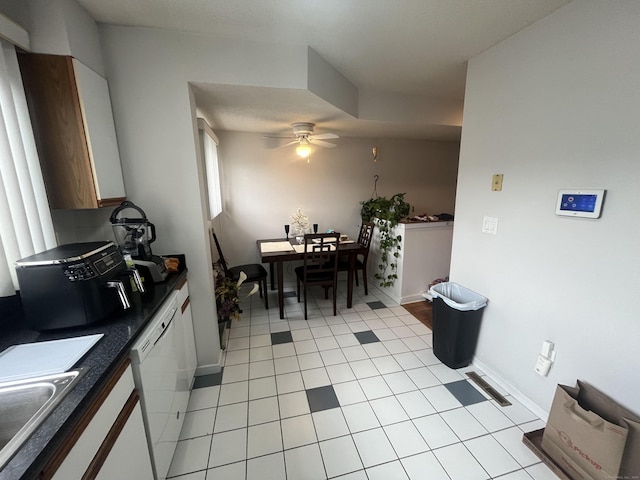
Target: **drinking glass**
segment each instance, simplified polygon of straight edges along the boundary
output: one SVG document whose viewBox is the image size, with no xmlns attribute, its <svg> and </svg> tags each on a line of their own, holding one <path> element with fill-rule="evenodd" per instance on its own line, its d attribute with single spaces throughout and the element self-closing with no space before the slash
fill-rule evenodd
<svg viewBox="0 0 640 480">
<path fill-rule="evenodd" d="M 287 239 L 288 238 L 290 229 L 290 225 L 289 224 L 285 224 L 284 227 L 285 231 L 285 235 Z"/>
<path fill-rule="evenodd" d="M 317 234 L 318 230 L 318 225 L 319 224 L 315 223 L 313 225 L 313 230 L 314 234 Z"/>
</svg>

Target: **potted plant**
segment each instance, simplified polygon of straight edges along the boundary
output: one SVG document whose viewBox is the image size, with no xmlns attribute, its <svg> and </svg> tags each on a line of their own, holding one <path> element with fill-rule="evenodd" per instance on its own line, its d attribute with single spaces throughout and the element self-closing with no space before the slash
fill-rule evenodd
<svg viewBox="0 0 640 480">
<path fill-rule="evenodd" d="M 239 321 L 242 311 L 240 308 L 240 287 L 247 277 L 245 273 L 241 271 L 238 281 L 234 281 L 230 278 L 224 276 L 224 272 L 219 272 L 216 278 L 215 296 L 218 315 L 218 324 L 227 323 L 234 319 Z M 259 287 L 256 282 L 252 289 L 244 298 L 246 298 L 255 293 Z"/>
<path fill-rule="evenodd" d="M 410 213 L 410 204 L 404 200 L 405 193 L 397 193 L 390 198 L 382 197 L 377 197 L 361 202 L 361 217 L 363 221 L 371 221 L 375 223 L 380 233 L 379 245 L 381 254 L 380 263 L 374 277 L 380 281 L 380 287 L 392 287 L 397 277 L 397 261 L 401 247 L 402 235 L 395 235 L 394 230 L 398 223 Z"/>
</svg>

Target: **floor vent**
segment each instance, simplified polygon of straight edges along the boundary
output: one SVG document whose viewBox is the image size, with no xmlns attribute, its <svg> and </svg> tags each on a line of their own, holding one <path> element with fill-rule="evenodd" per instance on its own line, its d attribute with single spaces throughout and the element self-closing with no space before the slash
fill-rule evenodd
<svg viewBox="0 0 640 480">
<path fill-rule="evenodd" d="M 471 371 L 466 373 L 469 378 L 475 383 L 485 392 L 494 399 L 498 403 L 502 406 L 508 406 L 512 404 L 502 395 L 490 385 L 475 372 Z"/>
</svg>

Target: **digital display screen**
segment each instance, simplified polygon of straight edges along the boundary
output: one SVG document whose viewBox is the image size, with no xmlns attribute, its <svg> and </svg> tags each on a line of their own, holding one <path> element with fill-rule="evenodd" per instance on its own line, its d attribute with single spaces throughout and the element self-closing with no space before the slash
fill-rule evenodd
<svg viewBox="0 0 640 480">
<path fill-rule="evenodd" d="M 599 218 L 601 213 L 603 203 L 606 190 L 602 189 L 591 189 L 589 190 L 559 190 L 556 203 L 556 215 L 566 216 L 570 217 Z"/>
<path fill-rule="evenodd" d="M 116 266 L 120 264 L 116 251 L 106 256 L 105 257 L 94 262 L 94 265 L 98 271 L 100 275 L 103 275 Z"/>
<path fill-rule="evenodd" d="M 580 212 L 594 212 L 596 207 L 597 195 L 593 194 L 563 194 L 561 199 L 560 210 Z"/>
</svg>

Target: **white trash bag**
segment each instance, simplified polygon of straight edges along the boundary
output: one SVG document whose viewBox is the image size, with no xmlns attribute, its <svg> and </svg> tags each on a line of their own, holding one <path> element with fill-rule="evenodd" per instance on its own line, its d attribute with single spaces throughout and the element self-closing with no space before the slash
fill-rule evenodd
<svg viewBox="0 0 640 480">
<path fill-rule="evenodd" d="M 467 311 L 478 310 L 486 306 L 488 300 L 487 298 L 453 282 L 443 282 L 430 287 L 429 292 L 434 299 L 440 297 L 446 304 L 455 309 L 461 311 Z"/>
</svg>

